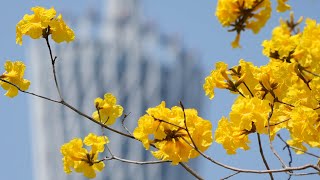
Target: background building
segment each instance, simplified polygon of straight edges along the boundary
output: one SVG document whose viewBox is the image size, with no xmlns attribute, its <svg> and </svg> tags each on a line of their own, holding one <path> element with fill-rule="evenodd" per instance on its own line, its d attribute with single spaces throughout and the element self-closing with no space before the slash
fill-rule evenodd
<svg viewBox="0 0 320 180">
<path fill-rule="evenodd" d="M 79 20 L 71 20 L 72 26 L 76 33 L 76 41 L 69 44 L 64 44 L 53 45 L 53 52 L 58 58 L 56 63 L 58 79 L 65 100 L 86 114 L 91 115 L 94 110 L 93 100 L 97 97 L 102 97 L 107 92 L 112 92 L 118 98 L 118 103 L 122 105 L 126 113 L 132 112 L 126 120 L 126 124 L 132 132 L 139 117 L 144 114 L 146 109 L 157 105 L 164 99 L 169 107 L 176 105 L 181 100 L 185 106 L 200 109 L 201 105 L 201 88 L 203 80 L 201 67 L 197 64 L 199 57 L 184 47 L 177 37 L 164 35 L 154 25 L 143 20 L 140 9 L 139 0 L 107 0 L 105 12 L 98 13 L 94 11 L 90 11 Z M 85 178 L 80 174 L 66 175 L 63 171 L 59 149 L 63 143 L 70 141 L 74 137 L 85 137 L 90 131 L 101 135 L 101 128 L 70 110 L 60 105 L 33 98 L 32 124 L 34 177 L 39 180 L 46 179 L 51 180 L 76 179 Z M 192 178 L 181 166 L 172 167 L 168 164 L 140 166 L 118 162 L 107 162 L 103 172 L 97 174 L 97 179 L 154 179 L 172 179 L 185 178 L 190 179 Z M 44 41 L 32 41 L 29 58 L 33 69 L 33 84 L 36 93 L 42 94 L 57 99 L 58 95 L 55 88 L 49 58 L 48 50 Z M 110 147 L 115 155 L 128 159 L 141 161 L 153 159 L 151 154 L 143 149 L 141 143 L 120 136 L 109 131 L 104 131 L 110 140 Z M 123 130 L 119 122 L 112 127 Z M 194 160 L 191 167 L 196 168 L 196 164 Z"/>
</svg>

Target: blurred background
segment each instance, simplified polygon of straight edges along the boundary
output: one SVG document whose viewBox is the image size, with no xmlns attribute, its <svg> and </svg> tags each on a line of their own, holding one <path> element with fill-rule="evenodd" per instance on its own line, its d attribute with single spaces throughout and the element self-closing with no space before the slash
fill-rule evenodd
<svg viewBox="0 0 320 180">
<path fill-rule="evenodd" d="M 93 101 L 95 97 L 102 97 L 105 92 L 115 93 L 126 112 L 132 112 L 127 121 L 129 127 L 132 131 L 138 118 L 148 108 L 159 104 L 162 100 L 166 100 L 169 106 L 177 105 L 180 99 L 187 108 L 196 107 L 203 118 L 212 120 L 214 130 L 221 116 L 228 116 L 234 97 L 229 92 L 217 91 L 214 100 L 210 101 L 201 89 L 204 79 L 214 67 L 216 61 L 225 61 L 231 66 L 236 65 L 241 58 L 262 66 L 269 60 L 262 55 L 261 41 L 271 37 L 271 29 L 277 25 L 280 17 L 288 18 L 289 12 L 281 14 L 273 13 L 271 19 L 258 35 L 254 35 L 250 32 L 243 33 L 241 40 L 242 49 L 232 49 L 230 44 L 236 35 L 222 28 L 214 15 L 216 1 L 203 0 L 196 3 L 190 0 L 163 1 L 131 0 L 105 0 L 50 2 L 43 0 L 25 2 L 8 1 L 0 7 L 0 18 L 2 23 L 0 49 L 0 64 L 4 64 L 6 59 L 24 61 L 27 67 L 25 77 L 31 81 L 30 91 L 57 99 L 50 68 L 48 51 L 43 40 L 32 40 L 28 37 L 24 38 L 23 46 L 15 45 L 15 24 L 26 14 L 31 14 L 30 8 L 34 6 L 55 7 L 58 13 L 62 13 L 68 24 L 76 32 L 76 41 L 68 44 L 53 45 L 54 54 L 58 56 L 57 65 L 58 76 L 64 96 L 69 102 L 89 115 L 93 112 Z M 2 158 L 0 179 L 79 179 L 83 176 L 75 173 L 68 175 L 63 173 L 59 146 L 75 137 L 84 137 L 89 131 L 100 133 L 100 128 L 65 108 L 20 93 L 12 99 L 0 95 L 0 111 L 2 124 L 0 134 L 3 138 L 0 150 Z M 194 179 L 180 167 L 171 167 L 167 165 L 144 166 L 126 165 L 108 162 L 103 173 L 99 173 L 97 178 L 104 179 Z M 221 145 L 215 144 L 205 153 L 224 163 L 242 168 L 265 169 L 256 146 L 256 136 L 251 136 L 251 150 L 246 152 L 239 150 L 236 156 L 227 156 Z M 126 159 L 145 160 L 152 158 L 150 154 L 142 149 L 140 145 L 106 132 L 110 137 L 112 150 Z M 228 176 L 231 172 L 199 158 L 199 160 L 190 162 L 190 166 L 206 179 L 218 179 Z M 289 2 L 297 17 L 304 16 L 320 21 L 318 12 L 320 2 L 315 0 Z M 263 136 L 263 142 L 266 156 L 271 168 L 281 168 L 280 164 L 269 150 L 267 138 Z M 306 163 L 314 163 L 318 160 L 304 156 L 294 156 L 293 165 L 302 165 Z M 289 161 L 287 151 L 282 149 L 285 145 L 276 140 L 275 147 L 285 160 Z M 233 179 L 243 179 L 258 177 L 251 174 L 238 174 Z M 285 179 L 288 175 L 274 175 L 278 179 Z M 268 179 L 269 175 L 260 175 L 260 179 Z M 307 177 L 294 177 L 294 179 L 302 179 Z M 286 138 L 286 131 L 281 132 Z M 307 179 L 315 179 L 318 177 L 314 176 Z M 319 153 L 319 149 L 312 152 Z"/>
</svg>

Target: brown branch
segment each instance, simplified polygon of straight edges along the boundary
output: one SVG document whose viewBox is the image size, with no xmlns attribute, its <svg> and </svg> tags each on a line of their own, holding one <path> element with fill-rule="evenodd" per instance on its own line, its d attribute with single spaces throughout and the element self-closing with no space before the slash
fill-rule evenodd
<svg viewBox="0 0 320 180">
<path fill-rule="evenodd" d="M 260 135 L 258 132 L 257 135 L 259 147 L 260 154 L 262 158 L 264 164 L 267 170 L 270 170 L 270 168 L 265 158 L 261 142 Z M 272 174 L 273 173 L 269 173 L 270 179 L 273 180 L 274 178 Z"/>
<path fill-rule="evenodd" d="M 240 173 L 241 172 L 236 172 L 226 177 L 220 179 L 220 180 L 224 180 L 229 179 L 229 178 L 234 176 Z"/>
<path fill-rule="evenodd" d="M 109 127 L 109 126 L 106 125 L 93 119 L 93 118 L 85 114 L 77 109 L 66 102 L 64 101 L 62 101 L 59 103 L 67 107 L 75 112 L 80 115 L 101 126 L 102 126 L 107 129 L 123 136 L 133 139 L 136 139 L 133 136 L 122 132 Z"/>
<path fill-rule="evenodd" d="M 317 74 L 310 71 L 306 69 L 303 69 L 303 71 L 307 72 L 315 76 L 320 77 L 320 75 Z"/>
<path fill-rule="evenodd" d="M 153 117 L 155 121 L 156 120 L 160 122 L 163 122 L 168 124 L 179 128 L 182 129 L 187 130 L 183 127 L 180 127 L 180 126 L 166 121 L 161 119 L 155 118 L 157 117 L 152 116 L 152 119 Z"/>
<path fill-rule="evenodd" d="M 270 148 L 274 155 L 275 155 L 282 165 L 283 168 L 286 168 L 287 167 L 285 163 L 282 159 L 278 154 L 274 148 L 272 144 L 272 142 L 270 132 L 270 120 L 273 114 L 274 108 L 274 104 L 276 100 L 277 102 L 277 98 L 275 98 L 272 104 L 270 104 L 271 111 L 268 116 L 267 120 L 268 126 L 267 128 L 268 130 L 269 144 Z"/>
<path fill-rule="evenodd" d="M 203 178 L 198 175 L 195 171 L 190 168 L 187 164 L 180 162 L 179 164 L 192 175 L 199 180 L 203 180 Z"/>
<path fill-rule="evenodd" d="M 171 162 L 169 161 L 139 161 L 129 160 L 117 157 L 118 156 L 113 156 L 111 157 L 106 157 L 101 160 L 96 162 L 96 163 L 104 161 L 115 160 L 127 163 L 140 165 L 153 164 L 157 164 Z"/>
<path fill-rule="evenodd" d="M 44 38 L 46 41 L 47 46 L 49 50 L 50 56 L 52 67 L 53 74 L 56 88 L 58 92 L 59 96 L 61 100 L 62 102 L 63 100 L 63 99 L 58 83 L 56 75 L 55 62 L 55 61 L 57 57 L 52 58 L 54 57 L 53 56 L 51 48 L 49 41 L 48 36 L 44 36 Z M 48 31 L 50 31 L 50 27 L 48 27 Z"/>
<path fill-rule="evenodd" d="M 284 120 L 276 123 L 274 124 L 270 124 L 269 127 L 274 126 L 278 125 L 285 122 L 289 121 L 291 118 L 288 118 Z M 265 126 L 266 127 L 268 127 L 268 126 L 269 125 Z"/>
<path fill-rule="evenodd" d="M 179 103 L 183 111 L 184 119 L 185 128 L 188 134 L 189 138 L 190 138 L 193 145 L 195 149 L 198 149 L 193 139 L 194 138 L 192 138 L 187 126 L 186 117 L 185 110 L 183 105 L 181 101 L 179 101 Z"/>
<path fill-rule="evenodd" d="M 251 95 L 253 98 L 254 96 L 253 94 L 245 82 L 243 82 L 245 86 Z"/>
<path fill-rule="evenodd" d="M 40 95 L 27 91 L 22 90 L 21 88 L 14 84 L 6 80 L 0 78 L 0 81 L 7 83 L 17 88 L 18 90 L 19 91 L 23 93 L 24 93 L 34 96 L 47 100 L 52 102 L 59 103 L 61 102 L 44 96 Z"/>
<path fill-rule="evenodd" d="M 125 126 L 124 122 L 127 117 L 132 113 L 130 111 L 128 114 L 124 114 L 124 116 L 121 121 L 121 124 L 124 129 L 125 129 L 128 134 L 132 135 L 132 131 L 131 133 L 128 128 Z"/>
</svg>

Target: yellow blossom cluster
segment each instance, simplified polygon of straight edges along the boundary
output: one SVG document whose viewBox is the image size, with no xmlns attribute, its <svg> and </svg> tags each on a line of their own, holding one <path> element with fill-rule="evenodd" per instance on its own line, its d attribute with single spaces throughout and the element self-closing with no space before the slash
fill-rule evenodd
<svg viewBox="0 0 320 180">
<path fill-rule="evenodd" d="M 28 35 L 34 39 L 42 37 L 46 38 L 51 34 L 54 41 L 58 43 L 65 41 L 68 42 L 73 41 L 75 37 L 74 33 L 65 23 L 62 18 L 61 14 L 56 18 L 56 12 L 54 8 L 48 9 L 41 7 L 34 7 L 30 9 L 35 13 L 31 15 L 26 14 L 23 19 L 18 22 L 16 26 L 16 43 L 22 45 L 22 35 Z M 17 87 L 19 87 L 21 91 L 26 91 L 30 85 L 30 81 L 23 78 L 25 69 L 26 67 L 23 62 L 19 61 L 7 61 L 4 66 L 6 71 L 0 76 L 0 84 L 4 90 L 7 90 L 6 96 L 11 97 L 11 98 L 17 96 L 19 90 Z M 11 84 L 17 85 L 16 87 Z"/>
<path fill-rule="evenodd" d="M 270 133 L 271 139 L 279 129 L 287 129 L 291 137 L 287 144 L 306 150 L 305 144 L 311 147 L 320 147 L 320 107 L 319 102 L 320 94 L 320 66 L 319 68 L 320 54 L 319 50 L 320 44 L 320 25 L 313 20 L 309 19 L 306 20 L 306 26 L 303 31 L 295 34 L 292 33 L 295 27 L 289 24 L 297 25 L 301 22 L 301 18 L 297 23 L 286 23 L 282 20 L 279 27 L 274 28 L 271 40 L 267 40 L 262 43 L 264 48 L 263 53 L 270 58 L 269 63 L 259 67 L 240 59 L 239 65 L 228 69 L 227 64 L 220 62 L 216 62 L 216 67 L 205 80 L 203 87 L 206 94 L 211 100 L 214 96 L 214 88 L 220 88 L 229 90 L 230 92 L 239 94 L 231 109 L 230 116 L 230 120 L 224 117 L 219 122 L 215 135 L 215 141 L 223 145 L 228 154 L 234 154 L 237 148 L 241 148 L 247 150 L 249 141 L 247 135 L 253 133 L 266 134 Z M 297 153 L 302 153 L 302 151 L 297 151 Z"/>
<path fill-rule="evenodd" d="M 158 150 L 152 152 L 153 156 L 159 159 L 172 161 L 172 165 L 176 165 L 180 162 L 187 162 L 191 158 L 196 158 L 199 154 L 194 148 L 194 144 L 199 151 L 203 152 L 208 149 L 212 142 L 212 126 L 210 122 L 199 117 L 195 109 L 182 109 L 181 107 L 175 106 L 170 109 L 165 107 L 165 103 L 164 101 L 156 107 L 147 109 L 147 114 L 141 117 L 138 122 L 138 127 L 134 130 L 133 134 L 136 139 L 140 140 L 145 148 L 149 151 L 150 145 L 153 146 Z"/>
<path fill-rule="evenodd" d="M 251 29 L 254 33 L 258 33 L 260 30 L 266 23 L 270 17 L 272 9 L 271 4 L 271 0 L 218 0 L 215 14 L 223 27 L 231 27 L 230 31 L 236 31 L 237 35 L 235 39 L 231 44 L 233 48 L 240 47 L 239 43 L 240 39 L 240 35 L 241 31 L 245 31 L 245 29 Z M 288 0 L 277 0 L 278 4 L 277 9 L 278 12 L 283 12 L 292 8 L 285 2 Z"/>
<path fill-rule="evenodd" d="M 110 93 L 106 93 L 104 96 L 104 99 L 100 98 L 96 98 L 94 101 L 95 106 L 97 110 L 92 115 L 93 119 L 94 119 L 97 121 L 107 125 L 111 125 L 115 123 L 116 119 L 122 115 L 123 111 L 123 107 L 119 105 L 116 105 L 117 101 L 116 97 Z"/>
<path fill-rule="evenodd" d="M 248 86 L 251 90 L 252 91 L 257 83 L 258 81 L 253 77 L 253 73 L 256 73 L 259 69 L 251 63 L 242 59 L 239 61 L 239 65 L 229 69 L 227 64 L 223 62 L 217 62 L 216 65 L 216 69 L 211 71 L 210 75 L 205 78 L 205 83 L 203 84 L 203 88 L 207 96 L 211 99 L 214 97 L 214 90 L 215 88 L 226 89 L 230 90 L 230 92 L 235 93 L 239 93 L 241 94 L 250 96 L 250 92 L 246 86 Z"/>
<path fill-rule="evenodd" d="M 75 36 L 73 30 L 67 26 L 62 18 L 62 15 L 60 14 L 56 17 L 56 12 L 54 8 L 46 9 L 42 7 L 37 6 L 30 9 L 35 13 L 30 15 L 28 14 L 24 15 L 23 19 L 19 21 L 16 27 L 16 43 L 22 45 L 22 36 L 27 35 L 34 39 L 37 39 L 41 37 L 47 38 L 50 33 L 52 38 L 55 42 L 59 43 L 64 41 L 69 42 L 74 40 Z"/>
<path fill-rule="evenodd" d="M 108 137 L 104 136 L 98 136 L 94 134 L 90 133 L 87 137 L 85 137 L 83 141 L 79 138 L 76 138 L 65 144 L 61 148 L 61 152 L 63 156 L 62 160 L 64 165 L 64 171 L 68 174 L 72 173 L 72 169 L 79 173 L 83 173 L 86 178 L 92 178 L 96 177 L 96 171 L 102 171 L 105 165 L 103 162 L 98 160 L 99 153 L 103 152 L 105 144 L 109 143 Z M 92 148 L 89 152 L 87 149 L 83 148 L 83 144 Z"/>
<path fill-rule="evenodd" d="M 222 117 L 219 121 L 217 129 L 215 133 L 215 138 L 216 142 L 223 145 L 228 154 L 235 154 L 237 149 L 240 148 L 245 150 L 249 149 L 248 143 L 249 143 L 248 135 L 252 133 L 268 134 L 268 116 L 270 111 L 269 100 L 262 100 L 256 97 L 250 98 L 246 98 L 239 96 L 234 103 L 231 109 L 230 116 L 230 122 L 226 117 Z M 270 129 L 271 136 L 274 136 L 279 129 L 273 125 Z M 270 122 L 273 123 L 273 121 Z"/>
<path fill-rule="evenodd" d="M 25 69 L 26 68 L 23 62 L 19 61 L 11 62 L 13 61 L 6 61 L 5 66 L 4 64 L 5 71 L 1 76 L 0 74 L 0 79 L 2 79 L 11 83 L 15 85 L 24 91 L 28 89 L 30 85 L 30 81 L 27 80 L 23 78 Z M 5 95 L 12 98 L 18 95 L 18 89 L 12 85 L 3 81 L 0 81 L 0 84 L 4 90 L 7 90 L 7 93 Z"/>
<path fill-rule="evenodd" d="M 216 142 L 223 145 L 223 147 L 229 155 L 230 154 L 235 154 L 237 149 L 239 148 L 245 150 L 246 150 L 250 149 L 248 145 L 250 142 L 246 131 L 242 130 L 238 127 L 233 125 L 233 122 L 230 122 L 226 117 L 222 117 L 218 122 L 218 126 L 215 132 L 215 136 L 214 137 Z"/>
</svg>

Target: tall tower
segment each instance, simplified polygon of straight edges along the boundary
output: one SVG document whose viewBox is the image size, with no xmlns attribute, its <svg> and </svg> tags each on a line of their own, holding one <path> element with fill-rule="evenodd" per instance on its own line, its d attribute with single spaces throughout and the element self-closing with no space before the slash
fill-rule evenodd
<svg viewBox="0 0 320 180">
<path fill-rule="evenodd" d="M 76 33 L 76 40 L 69 44 L 59 44 L 52 47 L 54 53 L 58 58 L 56 64 L 58 79 L 63 95 L 66 101 L 90 116 L 94 110 L 93 100 L 97 97 L 102 97 L 107 92 L 112 92 L 118 99 L 118 103 L 122 105 L 126 113 L 132 112 L 125 123 L 132 132 L 137 125 L 137 120 L 144 114 L 148 107 L 153 107 L 159 104 L 164 99 L 169 107 L 177 104 L 181 100 L 185 106 L 200 109 L 201 105 L 201 69 L 197 62 L 199 58 L 186 48 L 176 38 L 160 33 L 152 24 L 141 21 L 140 0 L 108 0 L 101 17 L 86 16 L 72 26 Z M 50 180 L 85 179 L 81 174 L 73 173 L 67 176 L 63 171 L 63 167 L 59 150 L 61 145 L 75 137 L 85 137 L 90 131 L 101 135 L 101 128 L 65 107 L 38 99 L 30 99 L 33 108 L 31 113 L 33 140 L 34 178 L 38 180 L 46 179 Z M 183 168 L 178 166 L 174 167 L 169 164 L 148 165 L 142 166 L 129 164 L 113 161 L 108 161 L 102 173 L 97 173 L 97 179 L 113 179 L 118 180 L 133 179 L 146 180 L 192 178 Z M 54 98 L 58 98 L 54 85 L 50 68 L 48 51 L 43 41 L 32 41 L 29 57 L 33 69 L 33 91 Z M 145 150 L 139 142 L 122 137 L 109 131 L 105 131 L 110 141 L 109 146 L 114 154 L 123 158 L 140 161 L 153 160 L 151 153 Z M 119 122 L 112 127 L 123 131 Z"/>
</svg>

